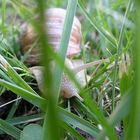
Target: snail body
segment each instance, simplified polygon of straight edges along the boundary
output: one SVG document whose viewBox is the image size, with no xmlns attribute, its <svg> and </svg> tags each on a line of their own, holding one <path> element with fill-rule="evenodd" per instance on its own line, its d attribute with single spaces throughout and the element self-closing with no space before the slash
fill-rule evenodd
<svg viewBox="0 0 140 140">
<path fill-rule="evenodd" d="M 74 96 L 78 98 L 82 101 L 83 99 L 79 96 L 78 92 L 79 94 L 79 90 L 77 88 L 73 83 L 64 72 L 62 77 L 61 84 L 61 89 L 60 87 L 61 94 L 60 92 L 61 97 L 66 98 L 70 98 Z M 44 69 L 42 66 L 34 66 L 30 68 L 30 72 L 34 75 L 37 82 L 39 88 L 42 93 L 43 91 L 43 86 L 44 86 L 42 73 Z M 72 67 L 70 66 L 69 67 L 72 71 Z M 76 75 L 76 77 L 78 81 L 78 77 Z M 65 60 L 68 61 L 70 60 Z M 72 66 L 72 63 L 71 64 Z"/>
</svg>

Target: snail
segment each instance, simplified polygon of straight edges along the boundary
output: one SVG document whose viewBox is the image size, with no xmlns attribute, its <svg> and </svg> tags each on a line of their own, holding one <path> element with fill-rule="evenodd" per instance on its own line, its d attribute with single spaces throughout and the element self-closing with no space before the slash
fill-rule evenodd
<svg viewBox="0 0 140 140">
<path fill-rule="evenodd" d="M 66 65 L 72 70 L 81 86 L 82 87 L 84 87 L 89 80 L 90 80 L 90 76 L 86 75 L 87 80 L 86 78 L 85 80 L 85 76 L 84 69 L 86 69 L 93 66 L 104 63 L 110 62 L 110 60 L 109 59 L 105 59 L 94 61 L 89 63 L 83 64 L 82 60 L 71 61 L 68 59 L 66 59 Z M 79 92 L 75 85 L 70 81 L 67 75 L 63 74 L 62 80 L 61 83 L 61 96 L 65 98 L 70 98 L 74 96 L 78 98 L 82 101 L 84 100 L 79 96 Z M 42 90 L 43 88 L 43 84 L 42 75 L 43 67 L 41 66 L 36 66 L 29 68 L 31 72 L 32 73 L 33 73 L 37 81 L 39 89 L 43 92 Z"/>
<path fill-rule="evenodd" d="M 68 47 L 66 58 L 66 65 L 74 72 L 77 79 L 83 87 L 84 86 L 86 85 L 84 71 L 82 71 L 82 70 L 95 65 L 99 64 L 103 62 L 107 62 L 108 60 L 96 62 L 92 62 L 84 65 L 81 60 L 79 64 L 74 65 L 70 58 L 72 58 L 80 53 L 81 35 L 81 24 L 77 17 L 74 17 L 73 25 Z M 37 39 L 37 35 L 36 35 L 34 30 L 33 29 L 30 25 L 26 24 L 26 27 L 24 32 L 20 38 L 21 49 L 24 55 L 25 54 L 30 50 L 30 53 L 28 58 L 26 61 L 30 66 L 34 65 L 34 66 L 29 68 L 30 72 L 34 75 L 37 81 L 40 91 L 42 91 L 43 84 L 42 75 L 43 68 L 42 66 L 38 66 L 38 63 L 40 59 L 40 50 L 39 46 L 32 47 L 34 43 Z M 49 43 L 54 49 L 56 52 L 59 48 L 60 43 L 64 22 L 66 13 L 66 9 L 55 8 L 51 8 L 46 11 L 46 21 L 47 35 L 49 39 Z M 78 93 L 79 93 L 78 89 L 75 86 L 69 79 L 67 75 L 65 74 L 64 73 L 62 78 L 61 85 L 61 95 L 65 98 L 70 98 L 74 96 L 78 97 L 81 101 L 83 100 Z M 87 81 L 89 81 L 90 77 L 88 75 L 87 77 Z"/>
<path fill-rule="evenodd" d="M 34 74 L 38 84 L 40 90 L 42 91 L 42 85 L 43 87 L 42 78 L 42 69 L 44 69 L 40 66 L 38 66 L 40 58 L 41 53 L 39 46 L 32 47 L 34 43 L 35 43 L 37 39 L 37 35 L 36 35 L 34 30 L 32 26 L 27 24 L 24 24 L 24 31 L 20 38 L 21 50 L 23 54 L 25 54 L 30 51 L 28 58 L 26 61 L 29 66 L 35 65 L 33 66 L 35 67 L 29 67 L 30 71 Z M 59 48 L 62 32 L 65 18 L 66 14 L 66 10 L 65 9 L 57 8 L 51 8 L 46 11 L 46 23 L 47 35 L 49 40 L 49 44 L 53 47 L 56 52 Z M 68 46 L 67 54 L 66 54 L 68 65 L 70 69 L 73 69 L 73 64 L 70 62 L 69 58 L 71 58 L 79 54 L 81 50 L 80 51 L 81 35 L 81 24 L 77 17 L 74 17 L 74 19 L 71 34 Z M 78 90 L 74 85 L 68 78 L 64 73 L 62 78 L 61 85 L 61 95 L 65 98 L 69 98 L 73 96 L 75 96 L 82 100 L 78 93 Z"/>
</svg>

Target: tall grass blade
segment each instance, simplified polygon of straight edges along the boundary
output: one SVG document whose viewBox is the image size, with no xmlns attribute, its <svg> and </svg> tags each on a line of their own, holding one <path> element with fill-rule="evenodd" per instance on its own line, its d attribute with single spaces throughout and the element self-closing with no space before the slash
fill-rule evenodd
<svg viewBox="0 0 140 140">
<path fill-rule="evenodd" d="M 117 45 L 118 43 L 117 47 L 117 51 L 115 61 L 114 74 L 113 79 L 113 83 L 112 98 L 112 110 L 114 110 L 115 106 L 115 89 L 117 77 L 118 70 L 117 69 L 119 58 L 122 50 L 122 46 L 123 44 L 122 43 L 124 35 L 125 25 L 126 20 L 131 7 L 132 1 L 133 0 L 129 0 L 129 1 L 124 17 L 123 22 L 120 33 L 118 42 Z"/>
<path fill-rule="evenodd" d="M 64 24 L 61 40 L 60 44 L 60 48 L 58 52 L 58 53 L 60 56 L 63 63 L 63 67 L 64 65 L 64 63 L 65 59 L 68 46 L 71 33 L 72 25 L 73 25 L 73 21 L 75 14 L 75 13 L 77 6 L 78 1 L 76 0 L 69 0 L 68 2 L 67 11 Z M 61 69 L 59 65 L 58 64 L 55 68 L 54 73 L 54 78 L 55 78 L 54 82 L 54 86 L 56 90 L 55 91 L 55 97 L 57 101 L 58 99 L 58 98 L 60 90 L 61 79 L 63 72 L 62 67 Z"/>
<path fill-rule="evenodd" d="M 86 18 L 95 29 L 107 40 L 116 48 L 117 44 L 117 42 L 114 36 L 112 35 L 98 24 L 96 20 L 96 19 L 91 18 L 89 14 L 85 9 L 83 5 L 81 0 L 79 0 L 78 3 L 78 5 L 85 16 Z"/>
<path fill-rule="evenodd" d="M 56 108 L 59 96 L 60 89 L 61 83 L 61 79 L 63 72 L 63 68 L 62 70 L 58 64 L 56 64 L 55 69 L 53 71 L 53 86 L 49 90 L 53 92 L 48 92 L 48 108 L 44 123 L 44 139 L 48 138 L 48 139 L 52 140 L 54 139 L 58 139 L 58 117 Z M 63 67 L 64 67 L 64 63 L 66 55 L 66 53 L 68 46 L 69 41 L 74 17 L 77 5 L 77 0 L 69 0 L 68 3 L 66 15 L 63 30 L 61 38 L 60 47 L 60 48 L 58 52 L 61 58 Z M 56 135 L 53 134 L 54 129 L 56 131 Z M 48 67 L 45 68 L 48 69 Z M 48 85 L 47 81 L 46 82 Z M 46 54 L 47 56 L 47 53 Z M 49 82 L 49 79 L 48 80 Z"/>
<path fill-rule="evenodd" d="M 140 134 L 139 136 L 140 130 L 140 54 L 139 56 L 140 48 L 140 1 L 138 0 L 136 2 L 136 19 L 135 17 L 136 21 L 136 38 L 133 49 L 134 63 L 134 84 L 132 100 L 132 105 L 130 109 L 131 110 L 130 115 L 127 134 L 126 133 L 127 137 L 126 135 L 126 140 L 129 139 L 135 140 L 140 139 Z"/>
</svg>

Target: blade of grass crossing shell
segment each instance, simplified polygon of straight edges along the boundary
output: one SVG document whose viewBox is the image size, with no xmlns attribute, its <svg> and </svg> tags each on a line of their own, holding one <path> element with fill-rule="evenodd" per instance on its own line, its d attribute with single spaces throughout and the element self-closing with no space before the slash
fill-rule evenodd
<svg viewBox="0 0 140 140">
<path fill-rule="evenodd" d="M 52 70 L 50 65 L 50 61 L 49 48 L 51 47 L 48 43 L 48 39 L 46 35 L 46 31 L 47 32 L 45 27 L 46 21 L 45 12 L 47 7 L 46 6 L 46 1 L 44 0 L 39 0 L 41 1 L 36 1 L 38 13 L 39 15 L 39 20 L 40 20 L 39 24 L 35 26 L 35 28 L 37 32 L 38 36 L 40 36 L 39 40 L 42 48 L 42 62 L 44 66 L 44 74 L 43 72 L 44 80 L 44 86 L 45 84 L 43 91 L 44 89 L 44 96 L 48 95 L 47 96 L 48 100 L 48 104 L 46 110 L 45 109 L 45 114 L 43 126 L 43 139 L 46 140 L 46 139 L 51 140 L 58 139 L 60 138 L 59 133 L 58 117 L 57 113 L 56 106 L 54 103 L 54 98 L 55 94 L 53 84 L 53 76 Z M 54 55 L 52 54 L 51 54 L 52 56 Z M 55 131 L 55 136 L 54 134 Z M 47 84 L 47 88 L 46 86 Z"/>
<path fill-rule="evenodd" d="M 58 127 L 57 118 L 58 120 L 56 108 L 59 96 L 60 89 L 61 83 L 61 78 L 63 73 L 64 63 L 68 46 L 69 41 L 74 18 L 77 5 L 77 0 L 69 0 L 68 3 L 66 15 L 63 29 L 62 36 L 61 35 L 60 49 L 58 50 L 58 54 L 59 54 L 62 61 L 62 69 L 57 63 L 53 71 L 53 91 L 49 96 L 48 106 L 47 119 L 45 116 L 45 125 L 48 121 L 50 123 L 46 126 L 44 126 L 44 132 L 49 132 L 50 138 L 47 133 L 45 133 L 44 138 L 46 137 L 53 140 L 53 135 L 54 137 L 53 131 L 54 133 L 54 128 L 56 128 Z M 55 122 L 57 123 L 54 123 Z"/>
<path fill-rule="evenodd" d="M 58 52 L 58 53 L 60 56 L 63 62 L 63 67 L 64 65 L 64 63 L 65 59 L 68 46 L 71 33 L 71 31 L 72 27 L 75 14 L 75 13 L 77 6 L 78 1 L 76 0 L 68 0 L 67 12 L 66 14 L 63 30 L 60 44 L 60 48 Z M 55 97 L 56 95 L 56 100 L 57 102 L 60 90 L 61 79 L 63 72 L 62 67 L 61 69 L 59 65 L 58 64 L 55 68 L 54 72 L 54 76 L 55 80 L 54 85 L 55 89 L 56 89 L 58 90 L 54 93 L 56 94 Z"/>
</svg>

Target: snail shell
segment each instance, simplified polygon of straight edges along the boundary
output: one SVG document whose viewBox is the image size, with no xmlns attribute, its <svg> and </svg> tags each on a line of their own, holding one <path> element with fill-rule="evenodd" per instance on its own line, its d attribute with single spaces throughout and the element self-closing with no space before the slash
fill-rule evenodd
<svg viewBox="0 0 140 140">
<path fill-rule="evenodd" d="M 57 8 L 51 8 L 46 11 L 46 23 L 47 35 L 49 40 L 49 44 L 57 51 L 59 49 L 63 27 L 65 19 L 66 14 L 66 10 L 65 9 Z M 23 34 L 20 39 L 20 43 L 22 47 L 21 49 L 24 55 L 25 54 L 28 52 L 30 52 L 29 56 L 26 62 L 31 65 L 37 64 L 39 62 L 40 54 L 40 49 L 38 45 L 33 48 L 31 47 L 33 43 L 37 40 L 37 37 L 34 30 L 33 30 L 32 26 L 28 25 L 27 25 Z M 80 52 L 81 34 L 81 25 L 79 20 L 75 17 L 74 18 L 71 34 L 68 48 L 67 53 L 67 57 L 71 58 L 72 57 L 79 54 Z"/>
</svg>

